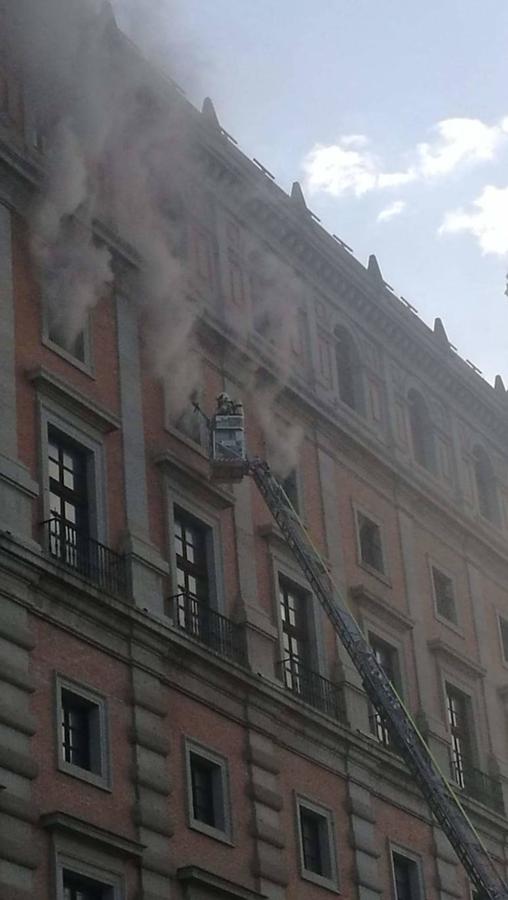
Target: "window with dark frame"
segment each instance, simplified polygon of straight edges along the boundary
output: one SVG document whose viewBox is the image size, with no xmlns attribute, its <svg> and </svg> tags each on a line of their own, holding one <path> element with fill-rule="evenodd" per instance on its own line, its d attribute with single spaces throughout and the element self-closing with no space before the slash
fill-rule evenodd
<svg viewBox="0 0 508 900">
<path fill-rule="evenodd" d="M 228 796 L 226 764 L 205 751 L 200 752 L 199 748 L 189 747 L 187 751 L 188 757 L 188 774 L 189 784 L 191 825 L 208 834 L 211 828 L 211 836 L 222 838 L 229 837 L 230 824 L 228 810 Z"/>
<path fill-rule="evenodd" d="M 337 866 L 335 851 L 335 841 L 332 815 L 329 811 L 302 798 L 297 798 L 297 824 L 299 829 L 302 877 L 333 890 L 338 890 Z"/>
<path fill-rule="evenodd" d="M 201 635 L 203 620 L 210 597 L 208 541 L 210 529 L 185 511 L 176 507 L 174 513 L 174 532 L 176 560 L 178 625 L 190 634 Z"/>
<path fill-rule="evenodd" d="M 110 900 L 112 897 L 112 891 L 110 887 L 94 880 L 65 869 L 63 872 L 63 900 Z"/>
<path fill-rule="evenodd" d="M 474 471 L 476 484 L 476 490 L 480 515 L 494 524 L 498 521 L 499 515 L 497 493 L 494 471 L 489 457 L 483 447 L 477 446 L 473 452 Z"/>
<path fill-rule="evenodd" d="M 357 385 L 358 365 L 358 361 L 356 357 L 356 350 L 348 333 L 342 327 L 338 326 L 335 330 L 336 345 L 335 350 L 337 373 L 338 388 L 340 400 L 352 409 L 357 409 L 359 405 L 358 389 Z"/>
<path fill-rule="evenodd" d="M 457 624 L 457 618 L 454 593 L 454 588 L 452 579 L 434 566 L 432 566 L 432 574 L 437 614 L 455 624 Z"/>
<path fill-rule="evenodd" d="M 215 801 L 214 781 L 217 775 L 218 766 L 209 760 L 191 752 L 190 757 L 191 786 L 192 796 L 193 815 L 196 820 L 213 827 L 217 827 Z"/>
<path fill-rule="evenodd" d="M 470 701 L 468 697 L 457 689 L 447 684 L 446 691 L 447 718 L 451 736 L 451 772 L 453 780 L 462 788 L 466 787 L 467 776 L 472 764 L 472 747 L 469 708 Z"/>
<path fill-rule="evenodd" d="M 298 480 L 297 470 L 294 467 L 281 481 L 282 487 L 296 512 L 299 512 Z"/>
<path fill-rule="evenodd" d="M 308 667 L 310 654 L 307 611 L 308 607 L 308 597 L 306 591 L 299 588 L 281 576 L 279 580 L 279 598 L 282 629 L 283 651 L 283 664 L 285 683 L 288 688 L 298 693 L 305 693 L 305 675 L 301 667 Z"/>
<path fill-rule="evenodd" d="M 99 725 L 99 705 L 67 688 L 61 687 L 61 733 L 62 755 L 64 762 L 98 775 L 102 774 Z"/>
<path fill-rule="evenodd" d="M 400 853 L 394 851 L 392 855 L 395 892 L 395 896 L 396 900 L 420 900 L 421 896 L 419 878 L 418 865 L 416 861 Z"/>
<path fill-rule="evenodd" d="M 86 363 L 86 343 L 85 328 L 82 329 L 75 338 L 71 339 L 67 336 L 66 331 L 59 322 L 53 322 L 48 327 L 47 336 L 49 340 L 80 362 Z"/>
<path fill-rule="evenodd" d="M 408 398 L 409 421 L 414 458 L 420 465 L 431 472 L 435 467 L 435 458 L 433 428 L 427 405 L 421 395 L 413 389 L 409 391 Z"/>
<path fill-rule="evenodd" d="M 384 562 L 380 527 L 360 511 L 357 515 L 357 523 L 361 562 L 382 573 L 384 573 Z"/>
<path fill-rule="evenodd" d="M 398 656 L 396 648 L 374 635 L 369 633 L 369 643 L 377 661 L 382 668 L 386 676 L 397 690 L 400 688 L 400 680 L 398 662 Z M 369 718 L 372 733 L 376 736 L 380 743 L 387 747 L 391 747 L 393 743 L 388 728 L 380 715 L 371 704 Z"/>
<path fill-rule="evenodd" d="M 87 464 L 88 452 L 62 433 L 52 427 L 48 427 L 48 436 L 49 510 L 51 518 L 49 534 L 49 549 L 51 554 L 80 570 L 87 569 L 87 555 L 90 519 L 89 518 L 89 497 L 87 480 Z"/>
<path fill-rule="evenodd" d="M 327 877 L 331 874 L 326 869 L 323 857 L 323 824 L 326 829 L 326 820 L 318 814 L 304 807 L 300 807 L 300 822 L 304 868 L 313 873 Z"/>
<path fill-rule="evenodd" d="M 505 663 L 508 663 L 508 620 L 500 616 L 499 617 L 499 623 L 501 639 L 503 657 Z"/>
</svg>

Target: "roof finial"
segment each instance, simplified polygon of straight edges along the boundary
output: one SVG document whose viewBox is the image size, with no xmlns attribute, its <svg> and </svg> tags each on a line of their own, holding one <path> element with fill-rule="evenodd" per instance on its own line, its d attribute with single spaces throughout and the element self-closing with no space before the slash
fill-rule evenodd
<svg viewBox="0 0 508 900">
<path fill-rule="evenodd" d="M 202 114 L 205 119 L 218 128 L 221 128 L 220 123 L 213 103 L 210 97 L 205 97 L 203 101 L 202 108 Z"/>
<path fill-rule="evenodd" d="M 441 318 L 437 317 L 434 322 L 434 334 L 439 343 L 447 349 L 449 348 L 450 344 L 446 331 Z"/>
<path fill-rule="evenodd" d="M 295 181 L 292 186 L 291 193 L 291 200 L 306 211 L 308 211 L 308 209 L 302 189 L 300 183 L 297 181 Z"/>
<path fill-rule="evenodd" d="M 381 271 L 379 264 L 375 255 L 371 254 L 368 260 L 367 270 L 370 276 L 376 281 L 383 286 L 386 284 L 383 277 Z"/>
</svg>

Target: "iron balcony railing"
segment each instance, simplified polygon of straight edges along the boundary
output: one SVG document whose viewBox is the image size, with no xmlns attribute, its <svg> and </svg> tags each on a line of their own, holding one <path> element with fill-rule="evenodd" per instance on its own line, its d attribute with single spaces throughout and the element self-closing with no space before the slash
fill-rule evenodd
<svg viewBox="0 0 508 900">
<path fill-rule="evenodd" d="M 287 658 L 278 662 L 279 676 L 283 681 L 287 689 L 305 702 L 324 713 L 340 721 L 345 719 L 343 702 L 340 690 L 337 685 L 302 664 L 298 660 Z"/>
<path fill-rule="evenodd" d="M 107 592 L 126 596 L 128 592 L 127 587 L 127 573 L 125 557 L 113 551 L 105 545 L 91 538 L 73 525 L 57 517 L 53 517 L 42 523 L 44 538 L 44 546 L 52 557 Z"/>
<path fill-rule="evenodd" d="M 205 602 L 188 593 L 179 593 L 170 598 L 174 624 L 186 633 L 200 642 L 219 655 L 229 659 L 243 666 L 247 666 L 247 654 L 244 629 L 212 608 Z"/>
<path fill-rule="evenodd" d="M 450 755 L 450 763 L 453 786 L 462 788 L 464 794 L 484 804 L 504 816 L 505 810 L 501 782 L 499 778 L 486 773 L 479 769 L 463 762 L 461 772 L 457 772 L 452 755 Z"/>
</svg>

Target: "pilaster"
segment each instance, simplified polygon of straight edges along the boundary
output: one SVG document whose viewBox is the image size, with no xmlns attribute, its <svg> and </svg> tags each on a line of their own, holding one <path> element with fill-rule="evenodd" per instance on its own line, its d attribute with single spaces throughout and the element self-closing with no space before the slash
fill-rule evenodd
<svg viewBox="0 0 508 900">
<path fill-rule="evenodd" d="M 15 326 L 11 210 L 0 201 L 0 388 L 1 404 L 0 427 L 0 529 L 9 532 L 20 541 L 32 545 L 32 501 L 38 496 L 38 485 L 34 482 L 26 468 L 18 461 L 15 365 Z"/>
<path fill-rule="evenodd" d="M 255 842 L 255 852 L 253 862 L 253 872 L 258 881 L 257 888 L 261 894 L 272 900 L 285 900 L 288 880 L 288 870 L 284 854 L 285 838 L 280 816 L 283 800 L 278 778 L 279 766 L 274 742 L 254 731 L 248 730 L 247 759 L 249 770 L 248 792 L 252 805 L 251 832 Z"/>
<path fill-rule="evenodd" d="M 348 763 L 349 776 L 347 782 L 347 787 L 349 802 L 350 828 L 350 839 L 354 854 L 355 871 L 358 894 L 358 900 L 379 900 L 383 895 L 383 886 L 378 867 L 379 852 L 376 845 L 376 822 L 375 811 L 370 790 L 355 780 L 355 763 Z M 364 772 L 359 772 L 364 782 Z"/>
<path fill-rule="evenodd" d="M 123 446 L 124 483 L 127 529 L 123 544 L 129 567 L 131 589 L 136 604 L 161 618 L 164 614 L 164 608 L 162 580 L 170 568 L 150 541 L 146 478 L 145 442 L 142 403 L 141 371 L 139 353 L 138 315 L 134 299 L 126 292 L 116 296 L 119 371 Z"/>
<path fill-rule="evenodd" d="M 30 652 L 34 644 L 28 625 L 28 616 L 26 610 L 14 601 L 2 595 L 0 607 L 0 788 L 0 843 L 0 896 L 29 900 L 33 895 L 33 872 L 37 868 L 38 862 L 33 826 L 37 819 L 37 813 L 32 804 L 32 782 L 38 774 L 38 767 L 30 753 L 30 739 L 36 730 L 36 723 L 30 710 L 31 696 L 35 688 L 30 672 Z"/>
</svg>

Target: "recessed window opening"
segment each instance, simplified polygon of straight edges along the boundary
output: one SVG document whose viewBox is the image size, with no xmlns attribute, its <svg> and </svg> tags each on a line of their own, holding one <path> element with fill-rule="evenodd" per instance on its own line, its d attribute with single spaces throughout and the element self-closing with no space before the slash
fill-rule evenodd
<svg viewBox="0 0 508 900">
<path fill-rule="evenodd" d="M 499 622 L 501 641 L 504 662 L 508 664 L 508 620 L 500 616 L 499 618 Z"/>
<path fill-rule="evenodd" d="M 394 851 L 392 854 L 395 895 L 396 900 L 421 900 L 422 896 L 420 887 L 419 868 L 416 861 L 400 853 Z"/>
<path fill-rule="evenodd" d="M 423 467 L 430 471 L 435 468 L 435 455 L 433 433 L 432 425 L 427 405 L 421 395 L 415 389 L 409 391 L 408 398 L 409 420 L 413 452 L 416 461 Z"/>
<path fill-rule="evenodd" d="M 479 446 L 475 448 L 473 455 L 474 461 L 474 470 L 479 511 L 484 518 L 494 523 L 498 522 L 499 514 L 497 492 L 494 472 L 491 461 L 483 448 Z"/>
<path fill-rule="evenodd" d="M 453 580 L 434 566 L 432 566 L 432 574 L 437 613 L 442 617 L 457 625 L 457 617 L 454 594 Z"/>
<path fill-rule="evenodd" d="M 86 570 L 88 565 L 88 542 L 90 526 L 89 496 L 87 470 L 88 452 L 51 426 L 48 431 L 49 510 L 50 514 L 49 537 L 49 549 L 52 554 L 80 571 Z"/>
<path fill-rule="evenodd" d="M 460 691 L 447 684 L 446 689 L 447 715 L 451 736 L 451 770 L 453 780 L 462 788 L 466 787 L 467 776 L 472 764 L 472 746 L 470 732 L 468 708 L 469 698 Z"/>
<path fill-rule="evenodd" d="M 112 888 L 94 880 L 72 872 L 68 870 L 63 870 L 63 896 L 64 900 L 112 900 L 113 894 Z"/>
<path fill-rule="evenodd" d="M 279 578 L 279 593 L 280 613 L 282 628 L 283 652 L 283 667 L 285 683 L 289 689 L 301 694 L 305 693 L 305 670 L 309 664 L 310 651 L 308 625 L 308 597 L 305 591 L 297 587 L 284 578 Z"/>
<path fill-rule="evenodd" d="M 202 633 L 207 607 L 210 601 L 209 550 L 210 529 L 185 511 L 176 507 L 174 513 L 174 535 L 176 556 L 177 606 L 178 625 L 190 634 L 198 636 Z"/>
<path fill-rule="evenodd" d="M 336 346 L 335 350 L 339 396 L 341 401 L 351 408 L 360 411 L 363 405 L 363 400 L 361 386 L 361 375 L 360 362 L 355 344 L 346 330 L 338 325 L 335 329 Z"/>
<path fill-rule="evenodd" d="M 359 540 L 361 561 L 365 564 L 378 571 L 384 574 L 384 566 L 383 553 L 381 539 L 381 532 L 379 526 L 362 513 L 358 513 L 357 517 L 358 521 L 358 534 Z"/>
<path fill-rule="evenodd" d="M 394 687 L 398 690 L 400 686 L 400 679 L 398 665 L 398 656 L 396 648 L 374 635 L 369 633 L 369 641 L 371 648 L 378 663 Z M 392 740 L 388 729 L 381 715 L 371 705 L 369 718 L 372 733 L 376 736 L 380 743 L 388 747 L 392 746 Z"/>
</svg>

